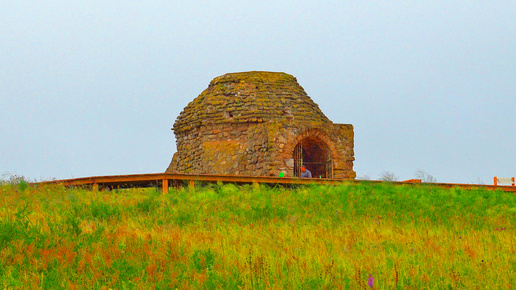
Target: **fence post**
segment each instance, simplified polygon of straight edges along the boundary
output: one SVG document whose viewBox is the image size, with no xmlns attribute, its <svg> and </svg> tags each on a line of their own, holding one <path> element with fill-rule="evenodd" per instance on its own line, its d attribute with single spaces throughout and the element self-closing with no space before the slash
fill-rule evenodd
<svg viewBox="0 0 516 290">
<path fill-rule="evenodd" d="M 190 190 L 194 190 L 195 188 L 195 181 L 194 180 L 190 180 L 189 183 Z"/>
<path fill-rule="evenodd" d="M 515 177 L 512 177 L 512 186 L 515 186 Z"/>
<path fill-rule="evenodd" d="M 495 175 L 494 180 L 494 185 L 497 186 L 497 178 Z"/>
<path fill-rule="evenodd" d="M 162 192 L 163 194 L 167 194 L 169 189 L 168 179 L 163 179 L 162 182 Z"/>
</svg>

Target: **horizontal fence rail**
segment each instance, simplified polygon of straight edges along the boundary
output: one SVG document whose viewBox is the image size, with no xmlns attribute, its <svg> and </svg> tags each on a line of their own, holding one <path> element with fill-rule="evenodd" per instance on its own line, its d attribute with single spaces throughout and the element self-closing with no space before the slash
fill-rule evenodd
<svg viewBox="0 0 516 290">
<path fill-rule="evenodd" d="M 116 175 L 108 176 L 99 176 L 68 179 L 47 181 L 36 183 L 33 185 L 57 184 L 61 184 L 68 187 L 73 186 L 81 186 L 90 187 L 94 190 L 106 188 L 155 187 L 161 187 L 164 194 L 167 193 L 170 186 L 177 187 L 187 184 L 193 188 L 196 181 L 216 183 L 216 182 L 242 184 L 250 184 L 255 183 L 279 185 L 287 186 L 296 184 L 301 185 L 317 184 L 332 185 L 338 185 L 349 184 L 347 185 L 359 184 L 363 182 L 376 183 L 380 183 L 385 181 L 341 180 L 343 179 L 321 179 L 317 178 L 307 179 L 283 177 L 269 177 L 247 176 L 223 175 L 205 175 L 183 174 L 157 173 L 149 174 Z M 388 182 L 397 185 L 408 185 L 419 186 L 426 185 L 447 188 L 457 187 L 466 189 L 481 188 L 492 190 L 501 190 L 516 193 L 516 187 L 510 186 L 483 185 L 473 184 L 430 183 L 421 183 L 421 180 L 415 179 L 399 182 Z"/>
</svg>

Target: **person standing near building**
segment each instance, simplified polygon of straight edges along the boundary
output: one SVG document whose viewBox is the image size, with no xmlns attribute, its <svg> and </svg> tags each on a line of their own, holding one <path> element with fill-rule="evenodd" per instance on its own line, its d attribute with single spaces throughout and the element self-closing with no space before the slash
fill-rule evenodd
<svg viewBox="0 0 516 290">
<path fill-rule="evenodd" d="M 299 169 L 301 169 L 301 178 L 312 178 L 312 176 L 311 172 L 307 169 L 305 169 L 307 168 L 303 166 Z"/>
</svg>

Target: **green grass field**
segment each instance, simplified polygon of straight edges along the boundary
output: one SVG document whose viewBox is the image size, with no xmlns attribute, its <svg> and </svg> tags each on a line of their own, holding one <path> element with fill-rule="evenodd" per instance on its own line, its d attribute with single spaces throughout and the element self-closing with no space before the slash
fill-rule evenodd
<svg viewBox="0 0 516 290">
<path fill-rule="evenodd" d="M 516 195 L 498 191 L 448 189 L 426 186 L 394 186 L 387 183 L 350 186 L 308 186 L 289 189 L 258 186 L 212 185 L 174 190 L 164 196 L 156 189 L 131 189 L 95 192 L 58 186 L 32 187 L 25 184 L 4 184 L 0 188 L 0 284 L 2 288 L 91 289 L 270 289 L 510 289 L 516 285 Z"/>
</svg>

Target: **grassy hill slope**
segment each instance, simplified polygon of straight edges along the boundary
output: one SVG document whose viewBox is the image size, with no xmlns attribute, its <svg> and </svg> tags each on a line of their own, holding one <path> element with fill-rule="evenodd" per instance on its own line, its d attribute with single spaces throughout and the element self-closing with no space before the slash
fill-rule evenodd
<svg viewBox="0 0 516 290">
<path fill-rule="evenodd" d="M 398 186 L 365 183 L 357 186 L 311 186 L 289 189 L 258 186 L 215 185 L 175 190 L 164 196 L 157 189 L 133 189 L 98 192 L 54 186 L 35 188 L 21 184 L 0 184 L 0 285 L 5 287 L 82 288 L 96 288 L 137 289 L 141 288 L 256 289 L 275 288 L 328 289 L 394 289 L 472 288 L 479 286 L 492 289 L 509 288 L 516 283 L 516 195 L 497 191 L 453 189 L 449 190 L 422 186 Z"/>
</svg>

